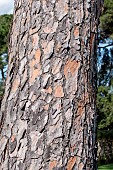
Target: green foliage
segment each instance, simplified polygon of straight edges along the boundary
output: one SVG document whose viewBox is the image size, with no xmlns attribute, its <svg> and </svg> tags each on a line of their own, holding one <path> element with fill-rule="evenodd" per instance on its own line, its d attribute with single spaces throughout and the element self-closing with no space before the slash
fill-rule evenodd
<svg viewBox="0 0 113 170">
<path fill-rule="evenodd" d="M 97 105 L 98 123 L 98 137 L 101 138 L 113 138 L 113 48 L 109 49 L 105 48 L 103 48 L 103 52 L 104 54 L 102 56 L 102 48 L 100 49 L 98 49 L 99 55 L 98 54 L 99 60 L 97 61 L 101 60 L 100 65 L 100 66 L 97 77 L 98 77 L 97 82 L 98 87 L 97 90 Z M 106 42 L 105 39 L 108 38 L 113 38 L 113 0 L 104 0 L 104 6 L 102 15 L 100 18 L 101 23 L 100 26 L 101 33 L 100 31 L 101 36 L 100 39 L 105 41 L 102 42 Z M 109 44 L 113 44 L 111 40 Z"/>
<path fill-rule="evenodd" d="M 113 164 L 107 164 L 109 165 L 105 165 L 99 166 L 99 170 L 113 170 Z"/>
<path fill-rule="evenodd" d="M 102 56 L 102 52 L 99 57 L 102 57 L 101 62 L 101 67 L 98 73 L 98 84 L 99 86 L 104 85 L 104 86 L 107 85 L 107 86 L 110 85 L 111 81 L 111 78 L 113 70 L 113 62 L 111 57 L 112 53 L 112 49 L 111 52 L 106 48 L 104 48 L 103 51 L 104 54 Z"/>
<path fill-rule="evenodd" d="M 0 18 L 0 96 L 3 95 L 4 86 L 5 76 L 5 71 L 6 71 L 5 67 L 7 66 L 8 58 L 8 35 L 12 19 L 12 15 L 10 15 L 4 14 L 6 15 L 1 15 Z"/>
<path fill-rule="evenodd" d="M 98 84 L 97 93 L 97 105 L 98 123 L 98 138 L 108 138 L 108 137 L 113 139 L 113 48 L 111 48 L 108 50 L 107 48 L 103 48 L 103 50 L 101 49 L 98 50 L 99 54 L 98 56 L 99 60 L 101 58 L 100 66 L 97 76 L 98 74 L 97 86 Z"/>
<path fill-rule="evenodd" d="M 99 86 L 98 88 L 97 97 L 97 105 L 98 117 L 98 121 L 99 137 L 109 137 L 113 137 L 113 93 L 110 88 L 110 87 L 103 86 Z M 109 136 L 108 135 L 109 133 Z"/>
<path fill-rule="evenodd" d="M 0 100 L 2 95 L 3 97 L 4 89 L 4 85 L 3 81 L 0 81 Z"/>
<path fill-rule="evenodd" d="M 7 46 L 8 42 L 8 35 L 10 26 L 12 19 L 12 15 L 10 15 L 4 14 L 6 15 L 1 15 L 0 18 L 0 56 L 5 53 L 7 53 L 8 48 L 8 44 Z"/>
<path fill-rule="evenodd" d="M 106 38 L 110 37 L 113 38 L 113 0 L 104 0 L 104 6 L 102 16 L 100 18 L 101 23 L 100 26 L 102 30 L 102 34 L 101 34 L 103 38 L 108 37 Z"/>
<path fill-rule="evenodd" d="M 100 54 L 102 58 L 101 60 L 101 64 L 100 68 L 98 72 L 98 80 L 97 97 L 97 105 L 98 123 L 98 138 L 104 138 L 108 137 L 113 139 L 113 49 L 109 50 L 105 48 L 106 49 L 103 49 L 104 54 L 102 56 L 102 53 Z"/>
</svg>

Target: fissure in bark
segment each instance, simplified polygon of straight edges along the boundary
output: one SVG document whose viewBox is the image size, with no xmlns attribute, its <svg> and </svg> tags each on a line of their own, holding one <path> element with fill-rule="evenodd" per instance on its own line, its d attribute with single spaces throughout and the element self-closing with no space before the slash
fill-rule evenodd
<svg viewBox="0 0 113 170">
<path fill-rule="evenodd" d="M 9 63 L 6 87 L 1 109 L 0 121 L 1 123 L 0 150 L 0 169 L 3 170 L 72 170 L 93 170 L 97 169 L 96 164 L 96 154 L 95 121 L 96 117 L 95 108 L 95 99 L 96 63 L 96 57 L 95 53 L 96 47 L 97 29 L 98 21 L 101 5 L 101 1 L 91 0 L 16 0 L 15 2 L 13 24 L 10 34 L 9 53 Z"/>
</svg>

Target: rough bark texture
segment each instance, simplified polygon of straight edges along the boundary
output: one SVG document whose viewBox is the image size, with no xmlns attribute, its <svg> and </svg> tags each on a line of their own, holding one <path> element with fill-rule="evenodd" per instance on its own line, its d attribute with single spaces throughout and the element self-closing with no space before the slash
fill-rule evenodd
<svg viewBox="0 0 113 170">
<path fill-rule="evenodd" d="M 96 2 L 96 0 L 16 0 L 15 3 L 14 17 L 11 32 L 9 51 L 9 65 L 4 98 L 2 104 L 0 119 L 1 125 L 0 150 L 0 169 L 3 170 L 81 170 L 96 170 L 96 156 L 95 151 L 96 147 L 95 132 L 95 73 L 96 69 L 95 65 L 96 59 L 95 53 L 96 47 L 94 42 L 96 38 L 100 6 L 100 1 Z"/>
</svg>

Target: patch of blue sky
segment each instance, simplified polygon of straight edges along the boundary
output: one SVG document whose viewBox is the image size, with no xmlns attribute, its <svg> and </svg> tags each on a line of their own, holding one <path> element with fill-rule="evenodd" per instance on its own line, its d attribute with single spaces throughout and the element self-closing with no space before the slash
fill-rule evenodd
<svg viewBox="0 0 113 170">
<path fill-rule="evenodd" d="M 0 0 L 0 15 L 7 14 L 12 14 L 13 12 L 14 4 L 14 0 Z"/>
</svg>

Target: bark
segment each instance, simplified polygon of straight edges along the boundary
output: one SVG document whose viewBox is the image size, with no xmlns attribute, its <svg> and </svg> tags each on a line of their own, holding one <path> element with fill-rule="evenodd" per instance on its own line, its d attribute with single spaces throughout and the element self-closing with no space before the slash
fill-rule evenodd
<svg viewBox="0 0 113 170">
<path fill-rule="evenodd" d="M 96 170 L 96 142 L 95 133 L 96 127 L 95 122 L 96 118 L 95 105 L 96 73 L 96 57 L 95 52 L 96 48 L 97 28 L 100 8 L 101 4 L 99 0 L 98 3 L 94 0 L 41 0 L 16 0 L 15 3 L 13 23 L 10 35 L 9 54 L 9 63 L 8 72 L 4 97 L 2 104 L 0 118 L 1 126 L 0 149 L 0 169 L 3 170 L 70 170 Z"/>
</svg>

